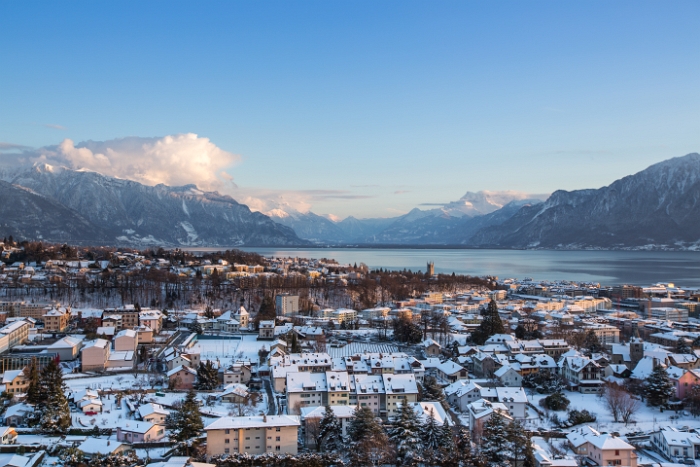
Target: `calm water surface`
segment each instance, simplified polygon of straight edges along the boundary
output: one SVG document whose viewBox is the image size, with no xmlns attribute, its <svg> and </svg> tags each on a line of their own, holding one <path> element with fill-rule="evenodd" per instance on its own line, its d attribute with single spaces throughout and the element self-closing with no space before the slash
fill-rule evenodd
<svg viewBox="0 0 700 467">
<path fill-rule="evenodd" d="M 624 284 L 647 285 L 658 282 L 673 282 L 678 286 L 689 288 L 700 288 L 700 252 L 592 251 L 503 250 L 435 249 L 403 249 L 321 248 L 317 249 L 241 248 L 242 250 L 256 252 L 264 256 L 274 256 L 318 258 L 332 258 L 343 264 L 365 263 L 371 268 L 425 270 L 427 261 L 434 261 L 436 272 L 478 275 L 494 275 L 500 278 L 519 278 L 530 277 L 536 280 L 561 280 L 599 282 L 606 285 Z M 200 251 L 213 251 L 205 248 L 194 249 Z"/>
</svg>

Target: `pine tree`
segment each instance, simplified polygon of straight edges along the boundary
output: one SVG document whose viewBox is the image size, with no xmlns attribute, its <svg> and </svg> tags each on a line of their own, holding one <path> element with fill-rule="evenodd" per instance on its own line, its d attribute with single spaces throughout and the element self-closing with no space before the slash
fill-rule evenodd
<svg viewBox="0 0 700 467">
<path fill-rule="evenodd" d="M 194 391 L 190 390 L 187 395 L 184 402 L 176 406 L 176 409 L 170 413 L 166 419 L 166 426 L 171 432 L 171 438 L 179 442 L 185 442 L 200 435 L 203 428 L 203 423 Z"/>
<path fill-rule="evenodd" d="M 504 465 L 507 461 L 509 457 L 509 435 L 507 425 L 505 419 L 501 414 L 494 412 L 488 421 L 484 424 L 482 436 L 482 441 L 480 450 L 489 464 L 493 466 L 498 465 Z"/>
<path fill-rule="evenodd" d="M 41 392 L 40 381 L 37 358 L 33 356 L 29 364 L 25 369 L 24 372 L 29 384 L 26 392 L 27 396 L 27 402 L 33 404 L 37 404 L 46 399 L 46 395 Z"/>
<path fill-rule="evenodd" d="M 389 431 L 389 438 L 396 446 L 398 459 L 402 465 L 410 465 L 418 460 L 423 446 L 422 433 L 422 425 L 412 405 L 408 403 L 403 403 L 400 408 L 398 414 Z"/>
<path fill-rule="evenodd" d="M 51 360 L 41 373 L 40 382 L 41 391 L 46 395 L 46 399 L 39 404 L 40 422 L 41 429 L 46 433 L 65 433 L 71 427 L 71 420 L 69 404 L 65 394 L 66 388 L 63 382 L 62 373 L 61 369 L 55 361 Z"/>
<path fill-rule="evenodd" d="M 598 337 L 591 328 L 586 334 L 583 344 L 584 350 L 585 348 L 585 353 L 589 356 L 595 353 L 598 353 L 604 350 L 604 346 L 600 342 Z"/>
<path fill-rule="evenodd" d="M 366 439 L 381 435 L 383 432 L 382 426 L 377 422 L 375 413 L 368 407 L 360 407 L 355 409 L 347 430 L 348 435 L 353 442 L 360 442 Z"/>
<path fill-rule="evenodd" d="M 471 434 L 468 428 L 462 425 L 457 427 L 454 445 L 455 445 L 455 450 L 460 454 L 460 458 L 461 464 L 465 466 L 470 464 L 472 462 L 471 439 Z"/>
<path fill-rule="evenodd" d="M 507 428 L 507 432 L 510 444 L 511 462 L 512 466 L 517 466 L 525 458 L 525 451 L 529 443 L 529 438 L 522 424 L 516 420 L 509 424 Z"/>
<path fill-rule="evenodd" d="M 496 334 L 501 334 L 505 332 L 505 329 L 498 312 L 497 304 L 495 300 L 491 300 L 483 317 L 482 321 L 477 329 L 473 334 L 472 338 L 477 344 L 482 345 L 485 343 L 488 338 Z"/>
<path fill-rule="evenodd" d="M 444 392 L 442 388 L 438 383 L 435 377 L 430 376 L 426 376 L 424 379 L 422 398 L 423 401 L 440 401 L 444 400 Z"/>
<path fill-rule="evenodd" d="M 218 369 L 214 365 L 212 361 L 208 360 L 205 362 L 200 364 L 197 370 L 197 388 L 201 390 L 212 390 L 219 386 L 218 377 Z"/>
<path fill-rule="evenodd" d="M 344 450 L 345 446 L 345 441 L 342 432 L 341 424 L 330 406 L 326 406 L 324 414 L 319 427 L 319 433 L 316 440 L 317 444 L 323 451 L 330 452 L 340 452 Z"/>
<path fill-rule="evenodd" d="M 534 454 L 534 449 L 533 449 L 531 437 L 528 434 L 526 445 L 524 451 L 523 449 L 523 454 L 522 467 L 537 467 L 538 464 Z"/>
<path fill-rule="evenodd" d="M 692 350 L 690 346 L 687 341 L 683 338 L 679 338 L 676 345 L 676 353 L 683 354 L 688 354 L 692 352 Z"/>
<path fill-rule="evenodd" d="M 666 369 L 660 365 L 656 365 L 646 382 L 644 393 L 650 406 L 665 406 L 670 398 L 674 395 L 675 391 L 674 385 L 670 380 Z"/>
<path fill-rule="evenodd" d="M 441 427 L 438 424 L 435 418 L 433 409 L 431 408 L 428 418 L 422 429 L 422 438 L 425 448 L 429 450 L 436 450 L 441 445 L 442 439 L 444 434 Z"/>
</svg>

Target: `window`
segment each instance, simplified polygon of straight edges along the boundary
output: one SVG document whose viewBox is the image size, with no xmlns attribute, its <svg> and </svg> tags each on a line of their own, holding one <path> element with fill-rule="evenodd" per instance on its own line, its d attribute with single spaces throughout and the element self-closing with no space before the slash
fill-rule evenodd
<svg viewBox="0 0 700 467">
<path fill-rule="evenodd" d="M 225 432 L 225 434 L 230 434 L 230 429 L 226 429 Z"/>
<path fill-rule="evenodd" d="M 619 456 L 620 455 L 620 451 L 619 450 L 615 450 L 615 456 Z"/>
<path fill-rule="evenodd" d="M 281 441 L 281 437 L 279 436 L 277 436 L 276 439 L 277 442 L 280 442 Z"/>
<path fill-rule="evenodd" d="M 224 444 L 230 444 L 230 439 L 226 438 L 224 442 L 226 443 Z"/>
<path fill-rule="evenodd" d="M 282 431 L 281 430 L 281 427 L 277 427 L 274 429 L 278 432 Z"/>
<path fill-rule="evenodd" d="M 281 449 L 281 448 L 278 444 L 275 448 L 276 451 L 280 451 Z"/>
<path fill-rule="evenodd" d="M 230 451 L 230 449 L 229 448 L 225 448 L 224 451 L 224 453 L 228 454 Z"/>
</svg>

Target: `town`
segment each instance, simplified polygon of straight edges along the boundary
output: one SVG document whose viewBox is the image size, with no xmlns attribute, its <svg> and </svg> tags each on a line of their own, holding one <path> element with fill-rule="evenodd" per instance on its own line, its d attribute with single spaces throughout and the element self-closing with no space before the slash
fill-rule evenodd
<svg viewBox="0 0 700 467">
<path fill-rule="evenodd" d="M 0 273 L 0 360 L 2 366 L 1 467 L 106 465 L 166 467 L 239 465 L 396 465 L 551 467 L 597 466 L 694 465 L 700 454 L 700 343 L 699 292 L 664 283 L 637 286 L 436 274 L 432 262 L 422 271 L 372 270 L 363 264 L 343 265 L 331 259 L 269 258 L 236 250 L 216 253 L 81 247 L 4 240 Z"/>
</svg>

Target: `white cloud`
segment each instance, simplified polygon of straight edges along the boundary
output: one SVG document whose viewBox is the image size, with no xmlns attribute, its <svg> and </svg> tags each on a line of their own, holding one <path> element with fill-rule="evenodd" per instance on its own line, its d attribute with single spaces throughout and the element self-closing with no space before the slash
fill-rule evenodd
<svg viewBox="0 0 700 467">
<path fill-rule="evenodd" d="M 89 141 L 76 145 L 68 138 L 58 145 L 39 149 L 30 160 L 69 167 L 75 169 L 89 169 L 103 174 L 137 181 L 149 185 L 164 184 L 174 186 L 194 183 L 200 188 L 207 190 L 219 190 L 233 184 L 233 177 L 223 170 L 240 160 L 239 156 L 223 150 L 206 138 L 190 133 L 156 138 L 129 137 L 101 142 Z"/>
</svg>

